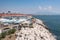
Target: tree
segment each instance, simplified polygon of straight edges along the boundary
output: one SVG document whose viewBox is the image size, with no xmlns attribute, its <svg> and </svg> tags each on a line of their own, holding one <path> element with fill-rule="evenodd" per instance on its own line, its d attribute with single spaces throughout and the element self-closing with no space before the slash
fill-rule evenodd
<svg viewBox="0 0 60 40">
<path fill-rule="evenodd" d="M 12 29 L 8 31 L 8 35 L 15 33 L 16 29 Z"/>
<path fill-rule="evenodd" d="M 29 24 L 29 27 L 32 28 L 33 28 L 33 23 Z"/>
<path fill-rule="evenodd" d="M 0 36 L 1 38 L 5 38 L 7 34 L 6 32 L 2 32 Z"/>
<path fill-rule="evenodd" d="M 13 33 L 11 34 L 15 33 L 16 29 L 12 29 L 11 33 Z"/>
<path fill-rule="evenodd" d="M 11 13 L 11 11 L 8 11 L 8 13 Z"/>
</svg>

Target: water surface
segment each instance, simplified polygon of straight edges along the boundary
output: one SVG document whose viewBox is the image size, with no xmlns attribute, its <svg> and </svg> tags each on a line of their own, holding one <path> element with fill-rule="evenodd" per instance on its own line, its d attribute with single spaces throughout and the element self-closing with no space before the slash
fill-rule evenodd
<svg viewBox="0 0 60 40">
<path fill-rule="evenodd" d="M 34 17 L 39 19 L 43 20 L 44 24 L 47 25 L 52 33 L 57 36 L 57 40 L 60 40 L 60 15 L 34 15 Z"/>
</svg>

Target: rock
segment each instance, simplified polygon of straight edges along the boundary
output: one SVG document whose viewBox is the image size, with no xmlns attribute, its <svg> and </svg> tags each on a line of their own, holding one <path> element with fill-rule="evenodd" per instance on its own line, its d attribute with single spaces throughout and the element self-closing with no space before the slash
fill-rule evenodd
<svg viewBox="0 0 60 40">
<path fill-rule="evenodd" d="M 39 23 L 43 25 L 45 25 L 41 22 L 43 21 L 39 21 L 37 19 L 35 23 L 33 23 L 33 28 L 25 27 L 27 28 L 22 27 L 19 33 L 16 34 L 18 35 L 16 39 L 17 40 L 56 40 L 56 38 L 52 35 L 53 34 L 49 32 L 49 30 L 42 26 L 37 23 Z"/>
</svg>

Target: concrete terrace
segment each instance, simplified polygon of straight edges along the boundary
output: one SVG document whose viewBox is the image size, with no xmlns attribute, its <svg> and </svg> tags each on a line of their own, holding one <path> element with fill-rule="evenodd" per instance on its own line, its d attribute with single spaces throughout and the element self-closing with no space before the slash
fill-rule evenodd
<svg viewBox="0 0 60 40">
<path fill-rule="evenodd" d="M 26 20 L 30 17 L 28 16 L 32 16 L 28 14 L 24 14 L 12 13 L 0 13 L 0 31 L 7 28 L 11 29 L 12 28 L 16 28 L 17 29 L 20 23 L 21 22 Z M 12 19 L 11 20 L 11 18 L 12 18 Z"/>
<path fill-rule="evenodd" d="M 26 14 L 14 13 L 0 13 L 0 17 L 11 16 L 31 16 L 31 14 Z"/>
</svg>

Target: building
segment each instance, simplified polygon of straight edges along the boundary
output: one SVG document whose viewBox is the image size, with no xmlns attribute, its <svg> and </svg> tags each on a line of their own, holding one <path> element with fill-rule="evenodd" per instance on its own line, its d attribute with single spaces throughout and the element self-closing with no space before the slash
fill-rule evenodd
<svg viewBox="0 0 60 40">
<path fill-rule="evenodd" d="M 19 29 L 19 24 L 24 21 L 28 20 L 30 18 L 27 16 L 31 16 L 32 15 L 24 14 L 16 14 L 12 13 L 14 14 L 5 13 L 7 14 L 3 13 L 5 14 L 0 14 L 0 34 L 3 30 L 4 33 L 4 31 L 8 31 L 10 29 L 15 28 L 16 30 Z"/>
</svg>

